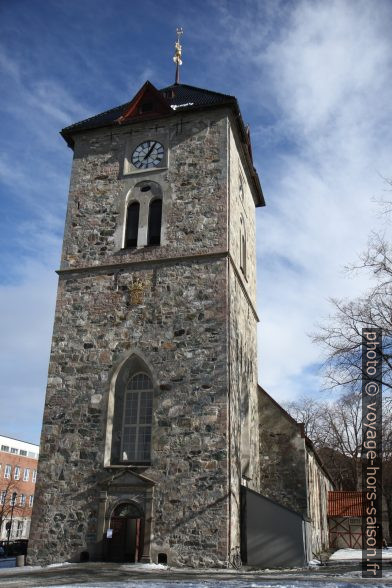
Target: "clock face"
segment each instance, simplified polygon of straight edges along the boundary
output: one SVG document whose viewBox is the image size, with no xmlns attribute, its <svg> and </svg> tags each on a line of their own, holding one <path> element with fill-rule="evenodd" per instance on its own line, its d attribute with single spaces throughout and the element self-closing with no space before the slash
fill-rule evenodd
<svg viewBox="0 0 392 588">
<path fill-rule="evenodd" d="M 147 140 L 136 147 L 132 155 L 132 162 L 135 167 L 139 169 L 146 169 L 154 167 L 159 165 L 163 159 L 164 153 L 164 148 L 162 144 L 157 141 L 153 140 Z"/>
</svg>

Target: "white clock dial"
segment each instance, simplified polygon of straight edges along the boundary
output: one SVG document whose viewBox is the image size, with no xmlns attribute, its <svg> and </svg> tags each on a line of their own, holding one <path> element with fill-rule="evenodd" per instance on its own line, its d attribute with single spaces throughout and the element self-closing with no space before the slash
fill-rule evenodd
<svg viewBox="0 0 392 588">
<path fill-rule="evenodd" d="M 136 168 L 141 169 L 146 169 L 154 167 L 159 165 L 163 159 L 164 153 L 164 148 L 162 144 L 157 141 L 151 140 L 147 140 L 137 146 L 132 155 L 132 163 Z"/>
</svg>

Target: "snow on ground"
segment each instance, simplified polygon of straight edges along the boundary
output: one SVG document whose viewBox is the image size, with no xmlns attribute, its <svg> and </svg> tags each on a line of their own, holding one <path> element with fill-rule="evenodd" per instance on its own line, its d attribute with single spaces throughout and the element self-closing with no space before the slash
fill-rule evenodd
<svg viewBox="0 0 392 588">
<path fill-rule="evenodd" d="M 362 550 L 358 549 L 352 549 L 348 548 L 346 549 L 341 549 L 333 553 L 329 561 L 336 561 L 351 560 L 356 561 L 362 559 Z M 382 558 L 385 562 L 385 560 L 392 560 L 392 548 L 387 548 L 382 550 Z"/>
<path fill-rule="evenodd" d="M 151 563 L 134 563 L 136 564 L 131 564 L 131 566 L 127 566 L 133 571 L 144 571 L 153 570 L 151 571 L 158 570 L 164 570 L 168 571 L 170 569 L 167 565 Z M 121 566 L 124 567 L 126 566 Z"/>
<path fill-rule="evenodd" d="M 361 580 L 361 571 L 353 570 L 344 572 L 335 577 L 323 573 L 322 569 L 318 568 L 316 578 L 312 573 L 308 578 L 304 569 L 276 570 L 266 570 L 260 571 L 260 580 L 255 579 L 255 571 L 224 570 L 226 577 L 222 578 L 222 570 L 213 569 L 209 570 L 203 570 L 203 577 L 206 571 L 208 580 L 195 577 L 187 579 L 175 579 L 177 574 L 184 570 L 176 569 L 160 564 L 123 564 L 119 566 L 121 570 L 130 572 L 130 580 L 100 582 L 51 584 L 49 588 L 365 588 Z M 383 578 L 377 581 L 373 580 L 370 585 L 374 588 L 391 588 L 391 583 L 384 584 L 383 579 L 392 579 L 392 569 L 390 561 L 383 569 Z M 45 566 L 29 566 L 7 570 L 16 574 L 30 569 L 35 570 L 65 566 L 78 568 L 79 564 L 64 563 Z M 352 560 L 354 555 L 362 554 L 360 550 L 345 549 L 339 550 L 336 554 L 343 552 L 346 560 Z M 131 572 L 146 572 L 145 579 L 132 580 Z M 392 549 L 386 550 L 387 560 L 392 560 Z M 156 577 L 156 572 L 160 572 L 161 578 Z M 56 577 L 52 580 L 57 583 L 60 579 Z M 148 579 L 149 574 L 154 574 L 155 577 Z M 235 577 L 238 573 L 242 573 L 240 578 Z M 201 570 L 193 570 L 196 575 Z M 248 574 L 253 577 L 244 578 Z"/>
<path fill-rule="evenodd" d="M 363 584 L 342 581 L 337 582 L 321 579 L 308 582 L 287 580 L 275 581 L 246 581 L 242 580 L 216 581 L 188 581 L 184 580 L 170 581 L 159 581 L 141 580 L 126 582 L 116 582 L 72 584 L 51 586 L 51 588 L 150 588 L 216 588 L 220 586 L 223 588 L 363 588 Z M 371 583 L 372 588 L 390 588 L 390 584 L 388 585 L 380 583 L 375 584 Z"/>
<path fill-rule="evenodd" d="M 216 588 L 220 586 L 223 588 L 320 588 L 363 588 L 363 584 L 344 582 L 333 582 L 321 579 L 313 582 L 293 581 L 288 580 L 280 581 L 242 581 L 231 580 L 227 582 L 205 581 L 186 581 L 182 580 L 172 581 L 159 581 L 140 580 L 132 582 L 115 582 L 72 584 L 51 586 L 51 588 L 149 588 Z M 379 584 L 370 584 L 374 588 L 389 588 L 391 587 L 381 583 Z"/>
<path fill-rule="evenodd" d="M 362 575 L 362 571 L 352 571 L 344 573 L 343 573 L 339 575 L 340 579 L 345 577 L 350 578 L 360 578 Z M 391 579 L 392 577 L 392 570 L 388 565 L 389 569 L 385 569 L 385 567 L 383 567 L 382 574 L 382 578 Z"/>
</svg>

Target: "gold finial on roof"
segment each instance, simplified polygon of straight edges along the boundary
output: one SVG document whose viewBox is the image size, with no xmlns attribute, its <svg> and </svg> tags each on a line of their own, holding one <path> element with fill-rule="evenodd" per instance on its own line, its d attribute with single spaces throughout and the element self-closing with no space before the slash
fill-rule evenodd
<svg viewBox="0 0 392 588">
<path fill-rule="evenodd" d="M 182 59 L 181 61 L 182 53 L 182 47 L 180 43 L 180 39 L 183 34 L 183 30 L 182 27 L 177 27 L 176 32 L 177 36 L 177 40 L 175 44 L 175 54 L 173 58 L 173 60 L 176 65 L 176 70 L 175 83 L 178 84 L 179 82 L 179 68 L 182 64 Z"/>
</svg>

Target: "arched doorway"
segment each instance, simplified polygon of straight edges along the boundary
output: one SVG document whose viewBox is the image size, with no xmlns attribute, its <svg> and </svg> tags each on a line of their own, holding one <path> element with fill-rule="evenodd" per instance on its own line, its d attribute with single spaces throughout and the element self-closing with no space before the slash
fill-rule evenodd
<svg viewBox="0 0 392 588">
<path fill-rule="evenodd" d="M 128 502 L 117 505 L 113 511 L 110 521 L 111 537 L 107 537 L 107 553 L 109 561 L 124 562 L 129 562 L 133 563 L 139 561 L 143 553 L 144 525 L 144 517 L 140 508 L 134 503 Z"/>
</svg>

